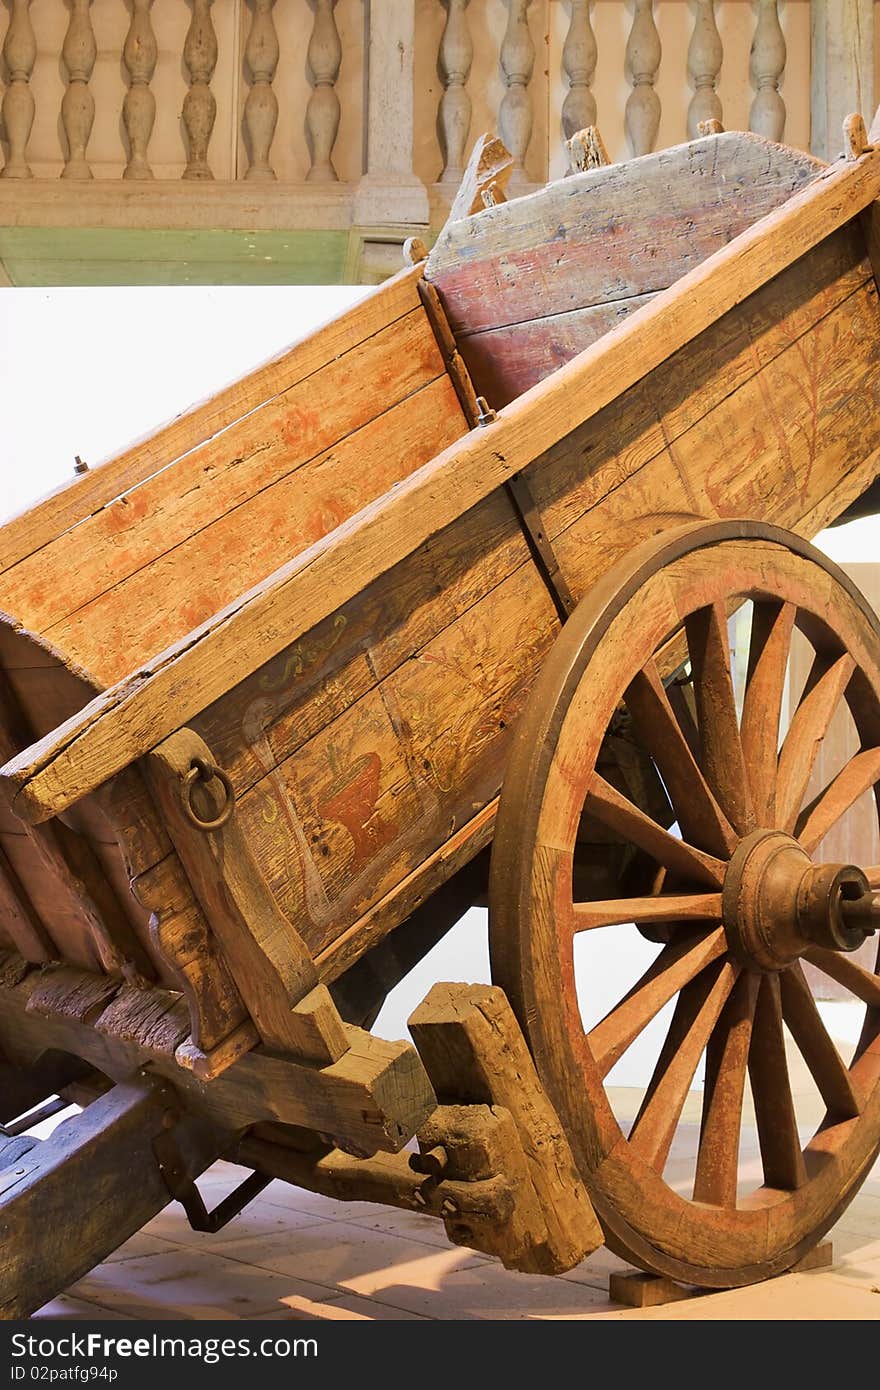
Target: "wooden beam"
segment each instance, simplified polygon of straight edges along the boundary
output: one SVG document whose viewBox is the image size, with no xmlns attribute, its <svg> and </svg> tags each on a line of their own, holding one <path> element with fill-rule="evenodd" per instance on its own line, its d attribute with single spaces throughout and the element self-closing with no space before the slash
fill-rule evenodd
<svg viewBox="0 0 880 1390">
<path fill-rule="evenodd" d="M 838 228 L 849 222 L 880 195 L 880 150 L 854 161 L 838 164 L 703 263 L 553 375 L 508 406 L 492 425 L 466 436 L 180 642 L 95 699 L 77 715 L 8 763 L 0 775 L 20 817 L 37 822 L 60 813 L 148 750 L 438 532 L 526 466 L 538 460 L 533 476 L 540 478 L 540 455 Z"/>
<path fill-rule="evenodd" d="M 181 1117 L 172 1088 L 141 1073 L 116 1086 L 0 1173 L 0 1318 L 24 1318 L 90 1270 L 169 1203 L 171 1196 L 152 1146 L 155 1139 L 172 1134 L 192 1155 L 195 1175 L 210 1165 L 232 1143 L 234 1132 L 207 1129 Z"/>
<path fill-rule="evenodd" d="M 496 986 L 436 984 L 409 1020 L 409 1028 L 440 1100 L 505 1107 L 511 1116 L 526 1160 L 522 1182 L 531 1184 L 542 1221 L 531 1224 L 529 1268 L 552 1274 L 570 1269 L 603 1242 L 602 1232 L 558 1118 L 540 1082 L 521 1031 L 503 991 Z"/>
<path fill-rule="evenodd" d="M 335 1063 L 320 1068 L 259 1050 L 249 1051 L 206 1085 L 194 1071 L 180 1066 L 174 1056 L 181 1034 L 153 1028 L 151 1020 L 160 1014 L 164 996 L 168 1012 L 173 1014 L 175 997 L 166 990 L 132 990 L 144 999 L 147 1029 L 119 1026 L 119 1000 L 98 997 L 107 978 L 63 967 L 33 971 L 12 988 L 0 988 L 0 1046 L 10 1063 L 28 1068 L 49 1048 L 74 1054 L 117 1081 L 144 1066 L 171 1081 L 189 1110 L 226 1129 L 244 1129 L 257 1122 L 274 1121 L 311 1128 L 336 1137 L 341 1146 L 363 1153 L 400 1151 L 437 1104 L 429 1080 L 414 1048 L 406 1042 L 389 1042 L 346 1024 L 348 1049 Z M 52 975 L 59 977 L 58 997 L 52 1006 Z"/>
</svg>

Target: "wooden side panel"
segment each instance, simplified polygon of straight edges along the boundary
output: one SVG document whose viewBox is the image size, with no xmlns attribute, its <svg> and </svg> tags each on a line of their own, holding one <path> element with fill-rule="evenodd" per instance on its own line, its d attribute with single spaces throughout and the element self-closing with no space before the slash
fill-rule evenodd
<svg viewBox="0 0 880 1390">
<path fill-rule="evenodd" d="M 816 160 L 748 133 L 731 132 L 691 142 L 647 157 L 569 177 L 510 205 L 502 205 L 447 225 L 430 255 L 425 274 L 438 290 L 478 392 L 498 409 L 579 353 L 644 302 L 644 297 L 664 289 L 813 179 L 824 167 Z"/>
<path fill-rule="evenodd" d="M 285 912 L 294 919 L 327 975 L 334 975 L 412 907 L 412 880 L 428 874 L 440 850 L 473 825 L 473 852 L 491 831 L 491 806 L 500 786 L 513 723 L 559 625 L 548 595 L 534 568 L 507 497 L 496 492 L 204 712 L 194 723 L 237 782 L 241 818 L 258 860 Z M 845 228 L 532 464 L 526 474 L 572 589 L 581 596 L 639 538 L 690 519 L 747 514 L 774 520 L 812 534 L 880 467 L 880 318 L 876 290 L 858 235 Z"/>
<path fill-rule="evenodd" d="M 466 431 L 465 421 L 421 303 L 338 360 L 328 363 L 193 452 L 181 458 L 8 571 L 0 582 L 1 601 L 30 627 L 45 634 L 103 684 L 109 684 L 205 620 Z"/>
<path fill-rule="evenodd" d="M 542 317 L 518 324 L 505 325 L 460 337 L 460 353 L 477 391 L 496 409 L 500 409 L 563 365 L 653 298 L 653 294 L 642 294 Z"/>
<path fill-rule="evenodd" d="M 358 305 L 217 393 L 178 416 L 150 436 L 134 442 L 119 455 L 75 479 L 0 528 L 0 573 L 37 551 L 155 473 L 333 361 L 418 306 L 418 281 L 422 273 L 420 267 L 403 271 L 367 297 Z"/>
</svg>

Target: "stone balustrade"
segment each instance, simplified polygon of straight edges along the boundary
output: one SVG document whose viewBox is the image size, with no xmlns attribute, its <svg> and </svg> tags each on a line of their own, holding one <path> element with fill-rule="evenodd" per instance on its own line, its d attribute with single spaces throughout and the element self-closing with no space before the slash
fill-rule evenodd
<svg viewBox="0 0 880 1390">
<path fill-rule="evenodd" d="M 873 0 L 752 0 L 466 0 L 2 0 L 0 7 L 0 160 L 3 178 L 36 188 L 63 178 L 66 198 L 88 201 L 85 185 L 125 182 L 131 209 L 148 207 L 147 187 L 162 183 L 167 208 L 189 196 L 207 227 L 206 198 L 229 199 L 237 186 L 256 185 L 238 203 L 257 210 L 251 225 L 291 225 L 342 230 L 354 226 L 395 243 L 411 228 L 441 224 L 475 136 L 495 128 L 515 156 L 512 190 L 518 193 L 568 171 L 567 136 L 597 122 L 612 160 L 637 155 L 695 136 L 700 123 L 710 119 L 810 148 L 828 156 L 839 138 L 830 113 L 849 98 L 834 66 L 851 30 L 859 39 L 858 89 L 866 116 L 873 103 Z M 814 74 L 821 69 L 829 94 L 818 109 Z"/>
</svg>

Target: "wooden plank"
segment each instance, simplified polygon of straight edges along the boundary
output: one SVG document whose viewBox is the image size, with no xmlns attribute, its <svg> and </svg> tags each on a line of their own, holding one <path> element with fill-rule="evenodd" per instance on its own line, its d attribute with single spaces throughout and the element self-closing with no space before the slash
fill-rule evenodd
<svg viewBox="0 0 880 1390">
<path fill-rule="evenodd" d="M 313 374 L 114 501 L 7 572 L 0 582 L 1 604 L 32 628 L 46 634 L 104 685 L 129 669 L 132 662 L 161 649 L 320 535 L 396 479 L 401 468 L 411 467 L 408 439 L 400 439 L 400 454 L 394 452 L 396 424 L 407 400 L 443 373 L 443 360 L 421 306 L 396 323 Z M 436 447 L 458 436 L 466 428 L 450 394 L 448 424 L 439 400 L 424 403 L 430 422 L 437 425 Z M 362 433 L 378 415 L 385 417 L 381 441 L 389 441 L 387 461 L 377 443 L 377 428 Z M 372 469 L 367 464 L 373 450 L 378 455 Z"/>
<path fill-rule="evenodd" d="M 50 639 L 92 671 L 101 684 L 111 683 L 135 664 L 154 655 L 240 597 L 241 593 L 266 578 L 280 562 L 309 546 L 463 434 L 465 425 L 452 383 L 445 373 L 315 457 L 309 465 L 293 471 L 96 597 L 48 629 Z"/>
<path fill-rule="evenodd" d="M 143 1066 L 172 1081 L 187 1109 L 221 1127 L 242 1130 L 258 1122 L 271 1121 L 311 1128 L 338 1138 L 340 1145 L 365 1153 L 400 1151 L 436 1106 L 436 1098 L 414 1048 L 408 1043 L 386 1041 L 345 1024 L 349 1047 L 335 1063 L 322 1067 L 277 1057 L 260 1049 L 249 1052 L 207 1084 L 194 1071 L 180 1066 L 166 1040 L 155 1038 L 149 1044 L 102 1032 L 102 1015 L 88 1011 L 89 1022 L 57 1011 L 38 1013 L 29 1007 L 30 996 L 40 988 L 43 1008 L 49 1009 L 48 982 L 37 971 L 12 988 L 0 988 L 0 1045 L 10 1062 L 28 1066 L 49 1047 L 73 1053 L 117 1081 Z M 94 976 L 70 971 L 65 975 L 60 998 L 65 1001 L 78 992 L 87 1000 Z"/>
<path fill-rule="evenodd" d="M 631 296 L 513 324 L 462 335 L 460 339 L 460 353 L 475 388 L 495 409 L 500 409 L 562 366 L 653 298 L 653 294 Z"/>
<path fill-rule="evenodd" d="M 173 1091 L 159 1082 L 140 1075 L 114 1087 L 0 1175 L 0 1220 L 5 1234 L 0 1255 L 0 1315 L 5 1319 L 26 1317 L 105 1258 L 172 1200 L 152 1146 L 158 1136 L 173 1133 L 178 1146 L 185 1148 L 199 1173 L 227 1148 L 231 1137 L 228 1131 L 206 1129 L 178 1119 Z"/>
<path fill-rule="evenodd" d="M 255 408 L 323 367 L 419 305 L 417 286 L 423 268 L 407 268 L 357 305 L 234 383 L 175 418 L 158 431 L 130 445 L 122 454 L 76 478 L 0 529 L 0 574 L 49 542 L 199 444 L 220 432 Z"/>
<path fill-rule="evenodd" d="M 509 207 L 491 208 L 463 220 L 449 222 L 436 241 L 424 273 L 440 292 L 453 331 L 462 335 L 663 290 L 816 178 L 825 167 L 817 160 L 748 133 L 730 132 L 670 148 L 642 159 L 610 165 L 557 181 L 516 204 L 515 216 Z"/>
<path fill-rule="evenodd" d="M 184 797 L 202 819 L 210 822 L 223 813 L 226 794 L 220 795 L 217 777 L 189 790 L 187 780 L 198 761 L 211 766 L 211 752 L 197 735 L 185 728 L 149 755 L 149 776 L 165 814 L 165 820 L 195 892 L 222 947 L 234 979 L 264 1043 L 272 1049 L 322 1063 L 335 1062 L 347 1048 L 347 1039 L 326 988 L 316 989 L 318 979 L 314 964 L 292 921 L 282 915 L 250 851 L 233 810 L 227 822 L 211 832 L 194 826 L 184 813 Z M 312 1006 L 298 1009 L 308 995 Z"/>
<path fill-rule="evenodd" d="M 495 424 L 460 441 L 301 556 L 190 637 L 184 647 L 154 660 L 135 676 L 94 701 L 80 716 L 8 764 L 2 774 L 24 815 L 41 819 L 76 801 L 329 614 L 572 430 L 587 415 L 593 414 L 865 207 L 880 190 L 880 156 L 871 153 L 821 176 L 772 215 L 743 234 L 545 382 L 508 407 Z"/>
</svg>

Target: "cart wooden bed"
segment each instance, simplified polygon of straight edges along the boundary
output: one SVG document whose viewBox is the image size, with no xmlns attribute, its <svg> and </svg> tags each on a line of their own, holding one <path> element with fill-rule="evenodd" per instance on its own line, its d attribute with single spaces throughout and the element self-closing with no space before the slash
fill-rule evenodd
<svg viewBox="0 0 880 1390">
<path fill-rule="evenodd" d="M 825 833 L 880 777 L 880 627 L 851 582 L 807 542 L 836 518 L 872 510 L 880 459 L 880 130 L 849 118 L 845 154 L 830 166 L 749 135 L 720 133 L 626 164 L 588 170 L 505 205 L 503 150 L 483 141 L 434 251 L 288 351 L 0 529 L 0 1098 L 0 1307 L 7 1318 L 29 1313 L 116 1247 L 175 1196 L 201 1229 L 218 1229 L 273 1177 L 439 1215 L 453 1239 L 547 1274 L 569 1268 L 603 1240 L 642 1268 L 706 1287 L 730 1287 L 787 1270 L 816 1244 L 857 1189 L 880 1147 L 880 979 L 854 952 L 877 928 L 878 868 L 822 863 Z M 494 985 L 436 985 L 410 1021 L 415 1046 L 368 1032 L 387 993 L 472 904 L 488 902 Z M 580 932 L 631 921 L 658 948 L 655 962 L 605 1017 L 587 1026 L 573 961 Z M 636 1121 L 620 1125 L 605 1087 L 616 1061 L 671 1000 L 675 1008 Z M 846 1064 L 823 1027 L 804 968 L 825 972 L 865 1007 L 862 1039 Z M 664 1177 L 688 1091 L 705 1055 L 702 1125 L 688 1190 Z M 839 704 L 848 706 L 861 746 L 824 791 L 807 794 L 816 753 Z M 785 1060 L 786 1031 L 802 1054 L 827 1110 L 814 1135 L 800 1135 Z M 789 646 L 796 626 L 816 653 L 809 679 L 778 748 Z M 208 1214 L 194 1181 L 220 1155 L 253 1170 L 239 1191 Z M 745 691 L 733 692 L 726 620 L 747 599 L 754 603 Z M 737 1172 L 747 1076 L 760 1143 L 762 1175 Z M 54 1095 L 85 1108 L 41 1142 L 26 1133 Z"/>
</svg>

